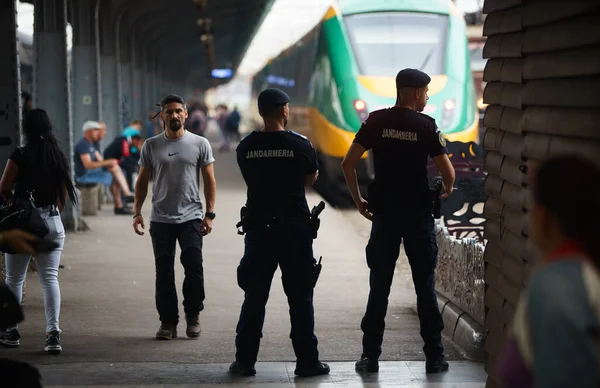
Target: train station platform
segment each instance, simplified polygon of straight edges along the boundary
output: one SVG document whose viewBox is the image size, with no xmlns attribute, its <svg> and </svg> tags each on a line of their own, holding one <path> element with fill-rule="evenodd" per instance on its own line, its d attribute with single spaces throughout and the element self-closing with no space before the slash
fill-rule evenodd
<svg viewBox="0 0 600 388">
<path fill-rule="evenodd" d="M 184 336 L 172 341 L 155 341 L 154 336 L 159 324 L 154 302 L 154 261 L 149 233 L 141 237 L 133 233 L 131 216 L 115 216 L 109 204 L 96 216 L 85 218 L 91 231 L 68 234 L 59 277 L 62 295 L 61 325 L 63 353 L 57 357 L 44 354 L 44 313 L 42 296 L 37 274 L 29 272 L 26 283 L 25 320 L 20 326 L 21 346 L 16 349 L 0 349 L 0 358 L 9 358 L 29 362 L 38 367 L 43 377 L 44 387 L 104 386 L 187 387 L 238 386 L 245 387 L 484 387 L 486 379 L 483 364 L 466 361 L 450 341 L 445 342 L 450 371 L 439 375 L 426 376 L 418 320 L 413 311 L 415 296 L 406 258 L 400 258 L 389 304 L 381 367 L 378 375 L 360 376 L 354 370 L 354 363 L 362 351 L 360 323 L 368 296 L 368 270 L 364 255 L 369 229 L 368 222 L 352 210 L 324 209 L 318 240 L 314 243 L 315 256 L 323 256 L 323 269 L 315 291 L 316 332 L 322 361 L 330 363 L 331 373 L 326 376 L 298 380 L 293 374 L 295 358 L 289 337 L 290 328 L 287 302 L 282 289 L 279 270 L 275 274 L 268 306 L 256 377 L 235 378 L 227 374 L 228 363 L 233 362 L 235 330 L 243 295 L 236 282 L 236 269 L 243 252 L 243 237 L 237 235 L 235 226 L 247 192 L 232 153 L 219 153 L 215 135 L 213 131 L 208 135 L 213 143 L 217 184 L 216 216 L 213 232 L 204 239 L 205 309 L 200 316 L 202 334 L 198 340 L 190 340 Z M 181 313 L 181 289 L 184 269 L 176 259 L 176 273 Z M 316 205 L 322 198 L 312 190 L 308 195 L 309 207 Z M 150 216 L 150 193 L 143 210 L 146 222 Z M 183 333 L 186 325 L 182 321 L 178 330 Z"/>
</svg>

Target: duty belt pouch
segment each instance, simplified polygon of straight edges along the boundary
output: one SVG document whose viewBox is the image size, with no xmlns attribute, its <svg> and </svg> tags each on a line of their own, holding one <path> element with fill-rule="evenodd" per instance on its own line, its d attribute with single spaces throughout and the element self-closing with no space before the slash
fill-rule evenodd
<svg viewBox="0 0 600 388">
<path fill-rule="evenodd" d="M 246 231 L 245 226 L 245 224 L 247 216 L 247 209 L 244 205 L 240 210 L 240 220 L 236 225 L 237 230 L 238 228 L 238 234 L 240 235 L 244 235 Z"/>
<path fill-rule="evenodd" d="M 318 218 L 311 218 L 310 221 L 310 225 L 313 237 L 313 239 L 316 239 L 317 237 L 318 230 L 320 226 L 320 219 Z"/>
<path fill-rule="evenodd" d="M 437 181 L 433 189 L 430 189 L 430 196 L 431 212 L 435 220 L 441 218 L 441 197 L 440 197 L 442 189 L 442 181 Z"/>
</svg>

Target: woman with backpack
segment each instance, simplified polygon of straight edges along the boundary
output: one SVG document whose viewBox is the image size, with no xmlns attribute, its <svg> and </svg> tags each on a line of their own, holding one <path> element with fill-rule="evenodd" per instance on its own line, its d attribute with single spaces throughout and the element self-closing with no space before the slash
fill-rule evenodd
<svg viewBox="0 0 600 388">
<path fill-rule="evenodd" d="M 46 112 L 40 109 L 29 110 L 23 120 L 23 131 L 27 145 L 15 149 L 8 161 L 0 182 L 0 193 L 5 200 L 10 202 L 15 198 L 27 200 L 33 197 L 35 206 L 48 226 L 49 232 L 44 238 L 54 243 L 59 247 L 47 253 L 35 253 L 36 263 L 43 292 L 46 321 L 46 334 L 45 351 L 51 354 L 59 354 L 62 350 L 60 339 L 59 315 L 60 311 L 60 291 L 58 279 L 59 266 L 65 238 L 65 231 L 60 215 L 68 198 L 77 205 L 76 192 L 72 181 L 67 159 L 60 149 L 52 131 L 52 126 Z M 6 283 L 21 304 L 23 285 L 30 259 L 29 254 L 6 254 Z M 20 335 L 16 326 L 0 331 L 0 345 L 7 347 L 18 347 L 20 343 Z"/>
</svg>

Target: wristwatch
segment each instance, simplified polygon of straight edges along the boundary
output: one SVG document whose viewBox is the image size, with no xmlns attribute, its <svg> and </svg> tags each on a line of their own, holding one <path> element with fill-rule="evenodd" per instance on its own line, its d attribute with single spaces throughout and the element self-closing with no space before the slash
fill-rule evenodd
<svg viewBox="0 0 600 388">
<path fill-rule="evenodd" d="M 217 215 L 213 212 L 206 212 L 205 214 L 207 218 L 211 219 L 211 220 L 215 218 L 216 216 Z"/>
</svg>

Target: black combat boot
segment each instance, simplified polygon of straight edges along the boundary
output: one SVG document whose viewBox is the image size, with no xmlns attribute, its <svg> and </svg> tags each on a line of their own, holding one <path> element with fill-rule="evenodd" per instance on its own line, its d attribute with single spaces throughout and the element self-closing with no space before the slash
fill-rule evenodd
<svg viewBox="0 0 600 388">
<path fill-rule="evenodd" d="M 440 356 L 440 357 L 433 359 L 428 359 L 426 362 L 426 373 L 438 373 L 446 371 L 449 369 L 449 363 L 444 360 L 444 356 Z"/>
<path fill-rule="evenodd" d="M 310 362 L 297 362 L 296 367 L 294 373 L 301 377 L 308 377 L 328 374 L 330 371 L 330 367 L 325 363 L 321 362 L 317 360 Z"/>
<path fill-rule="evenodd" d="M 378 359 L 371 359 L 365 356 L 361 356 L 360 360 L 356 362 L 355 366 L 355 370 L 358 372 L 374 373 L 378 373 L 379 369 Z"/>
<path fill-rule="evenodd" d="M 256 371 L 253 365 L 248 364 L 235 361 L 230 365 L 229 372 L 233 374 L 236 374 L 244 376 L 252 376 L 256 375 Z"/>
</svg>

